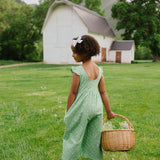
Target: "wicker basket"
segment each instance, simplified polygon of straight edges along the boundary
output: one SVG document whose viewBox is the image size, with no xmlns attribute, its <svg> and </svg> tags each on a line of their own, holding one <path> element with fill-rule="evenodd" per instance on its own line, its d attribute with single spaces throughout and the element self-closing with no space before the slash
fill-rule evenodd
<svg viewBox="0 0 160 160">
<path fill-rule="evenodd" d="M 128 119 L 121 115 L 116 114 L 115 116 L 118 117 L 120 117 L 124 119 L 127 123 L 129 127 L 129 129 L 118 129 L 106 130 L 102 131 L 102 136 L 101 140 L 102 148 L 106 151 L 124 151 L 131 150 L 135 145 L 135 140 L 134 131 L 132 125 L 129 121 Z M 106 117 L 103 121 L 103 125 L 106 122 L 107 118 Z"/>
</svg>

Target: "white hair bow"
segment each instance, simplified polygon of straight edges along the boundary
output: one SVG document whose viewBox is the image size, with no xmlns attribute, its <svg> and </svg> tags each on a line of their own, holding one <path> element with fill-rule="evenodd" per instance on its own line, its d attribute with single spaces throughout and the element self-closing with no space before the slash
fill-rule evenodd
<svg viewBox="0 0 160 160">
<path fill-rule="evenodd" d="M 72 43 L 74 47 L 75 47 L 78 42 L 79 44 L 83 42 L 83 40 L 81 40 L 81 36 L 79 36 L 75 41 L 74 39 Z"/>
</svg>

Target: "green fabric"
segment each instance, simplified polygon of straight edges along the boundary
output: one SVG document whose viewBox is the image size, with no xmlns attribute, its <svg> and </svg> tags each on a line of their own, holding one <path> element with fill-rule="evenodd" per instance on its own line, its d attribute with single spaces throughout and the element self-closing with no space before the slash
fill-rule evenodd
<svg viewBox="0 0 160 160">
<path fill-rule="evenodd" d="M 65 132 L 63 140 L 63 152 L 62 156 L 63 160 L 76 160 L 80 157 L 89 158 L 95 160 L 102 160 L 103 158 L 102 150 L 100 145 L 101 139 L 102 124 L 103 116 L 103 106 L 101 98 L 99 93 L 98 86 L 103 71 L 99 66 L 99 74 L 96 80 L 90 80 L 87 74 L 82 66 L 81 65 L 77 67 L 72 67 L 71 71 L 76 73 L 76 74 L 80 76 L 80 81 L 78 90 L 75 101 L 74 102 L 67 113 L 67 110 L 64 118 L 65 126 Z"/>
</svg>

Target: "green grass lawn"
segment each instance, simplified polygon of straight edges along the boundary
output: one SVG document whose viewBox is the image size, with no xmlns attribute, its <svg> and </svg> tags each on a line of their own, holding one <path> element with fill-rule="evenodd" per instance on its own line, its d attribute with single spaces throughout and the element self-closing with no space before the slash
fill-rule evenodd
<svg viewBox="0 0 160 160">
<path fill-rule="evenodd" d="M 21 61 L 7 60 L 0 60 L 0 66 L 5 65 L 17 64 L 22 63 Z"/>
<path fill-rule="evenodd" d="M 20 66 L 9 68 L 1 68 L 0 71 L 0 160 L 61 160 L 62 146 L 62 141 L 65 127 L 64 122 L 64 117 L 66 104 L 71 82 L 72 76 L 70 71 L 71 65 L 55 65 L 36 64 L 32 65 Z M 160 159 L 160 135 L 159 131 L 160 121 L 160 63 L 143 63 L 141 64 L 109 64 L 99 65 L 103 67 L 106 86 L 112 109 L 115 113 L 125 116 L 133 124 L 135 132 L 136 144 L 133 150 L 126 152 L 104 152 L 104 160 L 156 160 Z M 104 118 L 106 115 L 104 112 Z"/>
<path fill-rule="evenodd" d="M 152 63 L 154 61 L 152 60 L 135 60 L 131 63 Z"/>
</svg>

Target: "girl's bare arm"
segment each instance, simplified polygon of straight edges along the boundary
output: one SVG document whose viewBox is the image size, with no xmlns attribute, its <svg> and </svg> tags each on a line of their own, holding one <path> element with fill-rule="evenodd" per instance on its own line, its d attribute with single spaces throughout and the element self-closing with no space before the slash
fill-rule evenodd
<svg viewBox="0 0 160 160">
<path fill-rule="evenodd" d="M 103 103 L 107 114 L 107 118 L 110 119 L 114 118 L 114 114 L 111 110 L 109 102 L 109 99 L 105 89 L 105 84 L 104 77 L 103 74 L 99 83 L 99 90 L 102 100 Z"/>
<path fill-rule="evenodd" d="M 73 75 L 71 87 L 70 92 L 68 97 L 67 108 L 67 112 L 73 103 L 76 97 L 77 91 L 78 93 L 79 82 L 80 78 L 77 74 L 73 73 Z"/>
</svg>

